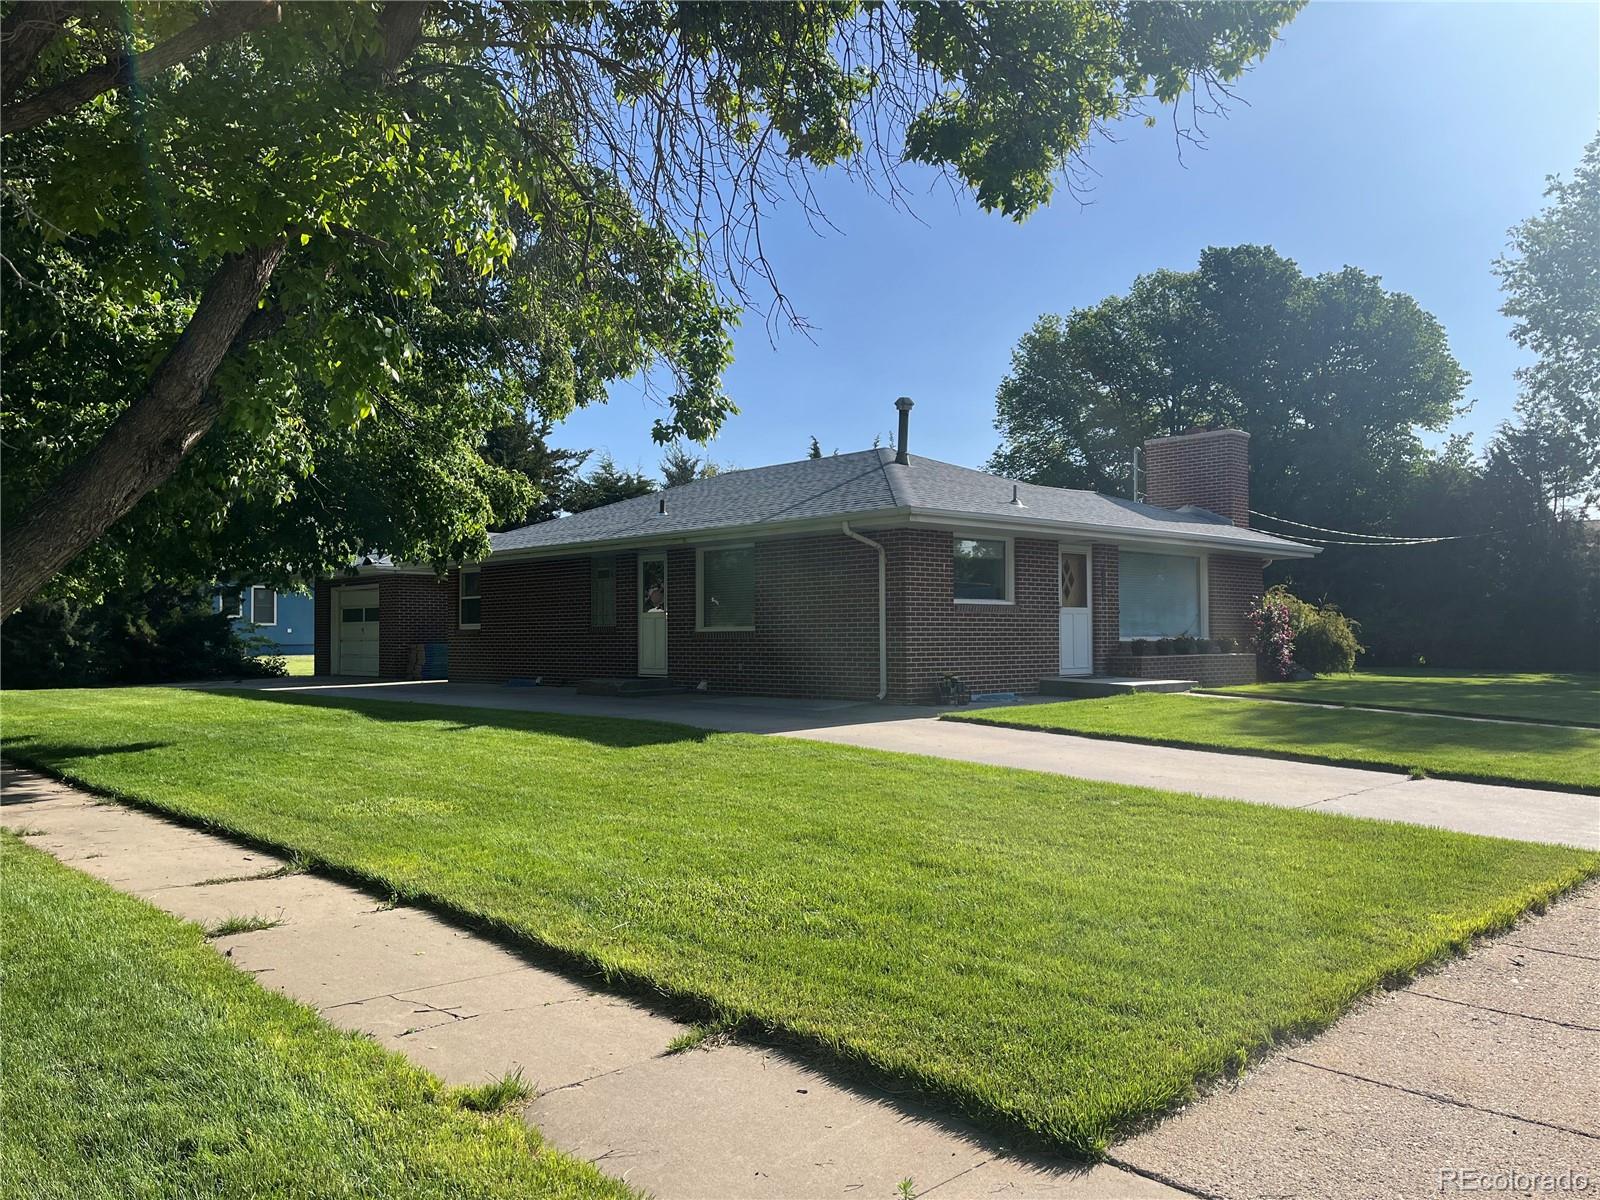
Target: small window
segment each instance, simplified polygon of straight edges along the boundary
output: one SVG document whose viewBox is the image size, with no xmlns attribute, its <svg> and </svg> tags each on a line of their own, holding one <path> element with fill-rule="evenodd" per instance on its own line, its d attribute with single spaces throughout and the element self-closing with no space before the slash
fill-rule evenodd
<svg viewBox="0 0 1600 1200">
<path fill-rule="evenodd" d="M 591 558 L 591 625 L 595 627 L 609 627 L 616 625 L 616 587 L 615 558 L 607 556 Z"/>
<path fill-rule="evenodd" d="M 699 628 L 706 630 L 753 630 L 755 599 L 755 552 L 753 546 L 705 548 L 699 552 Z"/>
<path fill-rule="evenodd" d="M 364 610 L 359 607 L 346 607 L 341 610 L 341 622 L 346 624 L 353 623 L 361 623 L 364 619 Z"/>
<path fill-rule="evenodd" d="M 1081 609 L 1088 607 L 1088 559 L 1085 553 L 1064 551 L 1061 556 L 1060 580 L 1061 584 L 1060 607 Z"/>
<path fill-rule="evenodd" d="M 231 589 L 223 593 L 221 604 L 228 617 L 236 620 L 244 615 L 245 595 L 243 590 Z"/>
<path fill-rule="evenodd" d="M 363 610 L 364 614 L 364 620 L 369 623 L 378 623 L 380 616 L 380 610 L 376 607 L 370 607 Z"/>
<path fill-rule="evenodd" d="M 459 577 L 459 626 L 465 629 L 478 629 L 481 625 L 480 570 L 461 570 Z"/>
<path fill-rule="evenodd" d="M 969 601 L 1005 602 L 1009 600 L 1008 542 L 1005 538 L 990 539 L 956 538 L 954 542 L 954 599 Z"/>
<path fill-rule="evenodd" d="M 274 590 L 264 587 L 252 587 L 250 598 L 252 623 L 259 626 L 276 626 L 276 594 Z"/>
</svg>

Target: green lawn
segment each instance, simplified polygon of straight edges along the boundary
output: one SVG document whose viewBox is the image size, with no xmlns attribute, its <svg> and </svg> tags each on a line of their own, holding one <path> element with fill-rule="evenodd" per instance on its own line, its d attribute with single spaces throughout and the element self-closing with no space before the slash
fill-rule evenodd
<svg viewBox="0 0 1600 1200">
<path fill-rule="evenodd" d="M 1215 689 L 1220 694 L 1255 695 L 1277 699 L 1443 713 L 1451 715 L 1484 716 L 1600 727 L 1600 675 L 1589 673 L 1539 673 L 1499 674 L 1417 669 L 1335 675 L 1304 682 L 1255 684 Z"/>
<path fill-rule="evenodd" d="M 0 834 L 3 1003 L 4 1087 L 0 1091 L 0 1171 L 7 1195 L 43 1200 L 250 1196 L 439 1198 L 622 1197 L 632 1194 L 586 1165 L 551 1151 L 513 1115 L 483 1116 L 463 1106 L 463 1095 L 365 1039 L 338 1032 L 309 1010 L 263 989 L 210 948 L 198 929 L 61 865 L 8 834 Z"/>
<path fill-rule="evenodd" d="M 290 676 L 310 676 L 314 674 L 314 655 L 310 654 L 283 655 L 286 666 L 286 673 Z"/>
<path fill-rule="evenodd" d="M 1499 724 L 1457 719 L 1228 700 L 1198 695 L 1144 693 L 1110 698 L 1002 707 L 944 714 L 945 719 L 1107 738 L 1291 757 L 1341 764 L 1423 771 L 1433 776 L 1600 793 L 1600 732 L 1535 724 Z"/>
<path fill-rule="evenodd" d="M 408 704 L 130 689 L 9 694 L 3 714 L 8 754 L 88 784 L 298 851 L 395 891 L 479 917 L 718 1018 L 752 1023 L 900 1085 L 919 1084 L 998 1126 L 1019 1127 L 1092 1154 L 1133 1124 L 1190 1095 L 1194 1086 L 1287 1035 L 1320 1029 L 1372 986 L 1401 977 L 1599 869 L 1597 854 L 854 748 L 642 722 Z"/>
</svg>

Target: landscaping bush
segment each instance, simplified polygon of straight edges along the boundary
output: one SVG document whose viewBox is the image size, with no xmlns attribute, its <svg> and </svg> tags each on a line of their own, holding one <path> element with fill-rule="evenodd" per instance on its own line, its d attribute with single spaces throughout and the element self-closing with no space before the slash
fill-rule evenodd
<svg viewBox="0 0 1600 1200">
<path fill-rule="evenodd" d="M 1155 654 L 1165 656 L 1174 654 L 1174 644 L 1173 639 L 1167 638 L 1160 638 L 1155 643 Z"/>
<path fill-rule="evenodd" d="M 1293 649 L 1294 658 L 1299 665 L 1316 674 L 1349 673 L 1353 670 L 1357 656 L 1363 649 L 1356 636 L 1357 626 L 1333 606 L 1325 605 L 1313 611 L 1315 615 L 1296 633 Z"/>
<path fill-rule="evenodd" d="M 1281 585 L 1271 588 L 1251 609 L 1250 620 L 1256 632 L 1255 648 L 1267 678 L 1290 679 L 1296 665 L 1315 674 L 1348 673 L 1354 669 L 1356 656 L 1364 649 L 1357 639 L 1358 624 L 1347 617 L 1335 606 L 1325 602 L 1320 607 L 1297 597 Z"/>
<path fill-rule="evenodd" d="M 1152 651 L 1152 646 L 1149 640 L 1143 639 L 1136 639 L 1131 643 L 1130 647 L 1131 655 L 1138 657 L 1148 656 Z"/>
<path fill-rule="evenodd" d="M 1198 644 L 1196 639 L 1188 635 L 1182 635 L 1172 640 L 1172 653 L 1179 655 L 1195 654 Z"/>
</svg>

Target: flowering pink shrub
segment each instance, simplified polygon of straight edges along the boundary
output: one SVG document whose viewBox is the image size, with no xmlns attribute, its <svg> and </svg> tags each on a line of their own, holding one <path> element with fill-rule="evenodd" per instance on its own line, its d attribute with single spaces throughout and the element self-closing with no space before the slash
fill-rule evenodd
<svg viewBox="0 0 1600 1200">
<path fill-rule="evenodd" d="M 1295 634 L 1293 616 L 1290 605 L 1283 597 L 1270 594 L 1254 599 L 1248 615 L 1254 634 L 1254 645 L 1263 669 L 1269 678 L 1280 680 L 1289 679 L 1293 668 L 1292 652 Z"/>
</svg>

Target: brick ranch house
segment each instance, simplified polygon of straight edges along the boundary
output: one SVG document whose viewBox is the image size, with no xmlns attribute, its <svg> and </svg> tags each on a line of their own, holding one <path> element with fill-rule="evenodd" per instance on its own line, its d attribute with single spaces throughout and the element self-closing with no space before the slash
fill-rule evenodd
<svg viewBox="0 0 1600 1200">
<path fill-rule="evenodd" d="M 566 682 L 595 677 L 657 677 L 728 693 L 931 702 L 943 674 L 953 674 L 977 691 L 1037 692 L 1043 679 L 1060 675 L 1139 675 L 1219 684 L 1254 679 L 1253 653 L 1135 657 L 1129 645 L 1135 639 L 1246 637 L 1249 601 L 1263 590 L 1263 567 L 1274 559 L 1308 557 L 1314 549 L 1248 528 L 1248 433 L 1227 429 L 1153 439 L 1144 444 L 1148 502 L 1025 484 L 905 453 L 908 401 L 903 401 L 899 453 L 881 449 L 737 471 L 493 536 L 490 556 L 439 577 L 431 568 L 379 563 L 317 584 L 315 598 L 316 673 L 404 678 L 446 675 L 457 682 Z"/>
</svg>

